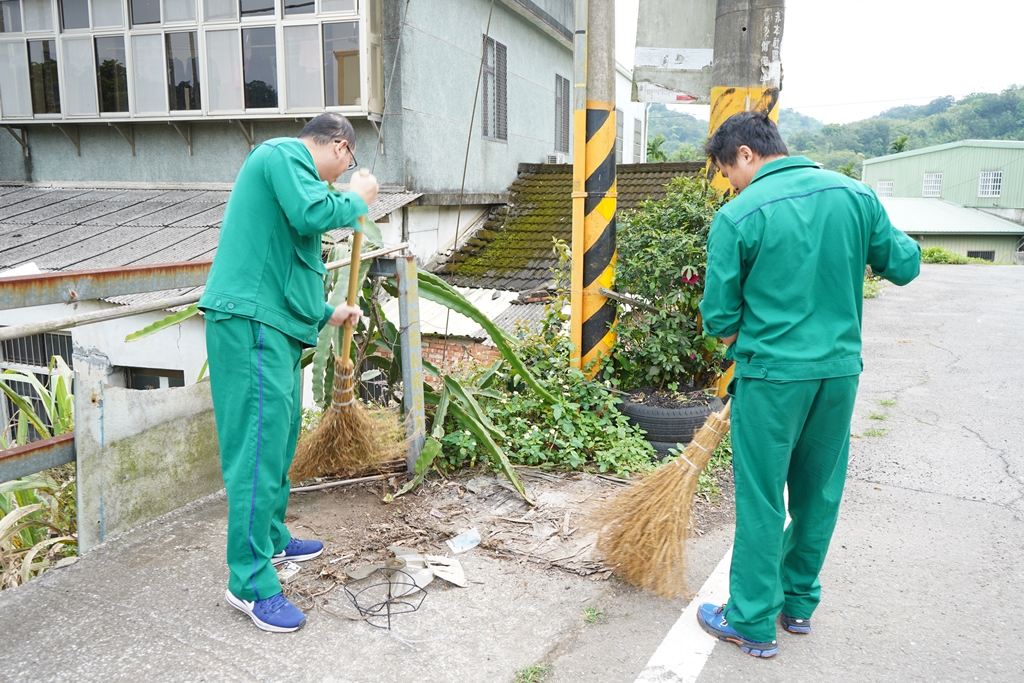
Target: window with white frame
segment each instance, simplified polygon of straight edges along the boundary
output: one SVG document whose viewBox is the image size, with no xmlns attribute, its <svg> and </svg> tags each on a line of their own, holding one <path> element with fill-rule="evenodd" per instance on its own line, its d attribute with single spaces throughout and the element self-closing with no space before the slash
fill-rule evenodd
<svg viewBox="0 0 1024 683">
<path fill-rule="evenodd" d="M 876 189 L 876 193 L 878 197 L 886 197 L 891 198 L 894 194 L 894 181 L 890 180 L 881 180 L 877 182 Z"/>
<path fill-rule="evenodd" d="M 368 83 L 368 77 L 383 79 L 379 18 L 382 0 L 181 0 L 0 0 L 0 121 L 35 118 L 89 120 L 165 117 L 227 117 L 250 111 L 259 115 L 315 112 L 327 109 L 363 112 L 368 95 L 375 112 L 382 106 L 383 83 Z M 505 46 L 492 42 L 490 47 L 492 123 L 487 137 L 506 139 L 505 115 Z M 374 64 L 367 64 L 366 53 L 373 39 L 377 48 L 369 48 Z M 377 18 L 370 27 L 363 15 Z"/>
<path fill-rule="evenodd" d="M 1000 197 L 1001 191 L 1002 171 L 981 171 L 979 181 L 978 197 Z"/>
<path fill-rule="evenodd" d="M 615 125 L 616 135 L 614 148 L 615 152 L 616 163 L 622 163 L 623 157 L 623 143 L 624 127 L 623 123 L 624 115 L 622 111 L 623 110 L 615 109 L 614 113 L 615 117 Z"/>
<path fill-rule="evenodd" d="M 482 121 L 482 131 L 483 137 L 507 142 L 507 47 L 491 38 L 484 36 L 483 90 Z"/>
<path fill-rule="evenodd" d="M 922 197 L 941 197 L 942 179 L 942 173 L 925 173 L 923 179 L 923 184 Z"/>
<path fill-rule="evenodd" d="M 633 152 L 633 163 L 641 163 L 643 160 L 642 135 L 642 123 L 640 119 L 634 119 Z"/>
<path fill-rule="evenodd" d="M 568 79 L 556 74 L 555 79 L 555 143 L 554 148 L 556 152 L 569 153 L 570 145 L 571 97 Z"/>
</svg>

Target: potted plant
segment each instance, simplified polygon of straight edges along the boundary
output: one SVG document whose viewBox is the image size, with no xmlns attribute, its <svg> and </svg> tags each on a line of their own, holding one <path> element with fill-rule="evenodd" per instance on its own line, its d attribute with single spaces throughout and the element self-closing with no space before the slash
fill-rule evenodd
<svg viewBox="0 0 1024 683">
<path fill-rule="evenodd" d="M 703 332 L 699 316 L 706 264 L 706 240 L 715 211 L 725 202 L 710 185 L 702 172 L 698 177 L 680 176 L 669 183 L 665 199 L 645 202 L 635 211 L 623 213 L 619 218 L 617 238 L 616 290 L 620 308 L 617 326 L 617 342 L 613 351 L 614 369 L 621 390 L 629 394 L 620 410 L 647 433 L 647 438 L 662 455 L 678 443 L 687 443 L 709 413 L 721 409 L 723 405 L 711 389 L 723 371 L 725 346 Z"/>
</svg>

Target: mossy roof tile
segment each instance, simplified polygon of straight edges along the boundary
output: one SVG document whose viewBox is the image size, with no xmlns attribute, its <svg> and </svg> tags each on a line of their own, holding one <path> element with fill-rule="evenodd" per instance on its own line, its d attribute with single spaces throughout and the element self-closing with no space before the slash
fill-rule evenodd
<svg viewBox="0 0 1024 683">
<path fill-rule="evenodd" d="M 521 164 L 518 176 L 510 187 L 507 211 L 499 209 L 480 232 L 436 271 L 454 285 L 487 288 L 507 288 L 530 291 L 546 286 L 552 278 L 550 270 L 558 263 L 552 249 L 552 238 L 571 240 L 571 213 L 572 167 L 568 165 Z M 618 210 L 635 209 L 646 199 L 664 199 L 666 183 L 680 175 L 696 175 L 704 166 L 699 162 L 618 165 L 617 170 Z"/>
</svg>

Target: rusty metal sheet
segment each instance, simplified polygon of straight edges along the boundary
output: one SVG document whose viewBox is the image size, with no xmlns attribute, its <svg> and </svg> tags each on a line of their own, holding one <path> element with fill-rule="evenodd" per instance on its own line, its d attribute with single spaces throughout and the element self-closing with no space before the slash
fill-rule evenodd
<svg viewBox="0 0 1024 683">
<path fill-rule="evenodd" d="M 108 298 L 144 292 L 204 286 L 212 262 L 205 260 L 186 263 L 168 263 L 93 270 L 72 271 L 6 278 L 0 288 L 0 310 L 92 299 Z"/>
<path fill-rule="evenodd" d="M 137 237 L 119 246 L 109 248 L 90 258 L 75 263 L 76 269 L 89 269 L 124 266 L 128 264 L 141 263 L 178 262 L 192 260 L 189 258 L 172 257 L 168 258 L 150 258 L 152 255 L 182 243 L 187 243 L 203 232 L 204 228 L 182 229 L 156 228 L 147 233 L 141 229 L 132 227 L 139 233 Z"/>
<path fill-rule="evenodd" d="M 74 462 L 76 458 L 74 434 L 70 433 L 5 450 L 0 451 L 0 483 L 23 477 L 64 464 Z"/>
</svg>

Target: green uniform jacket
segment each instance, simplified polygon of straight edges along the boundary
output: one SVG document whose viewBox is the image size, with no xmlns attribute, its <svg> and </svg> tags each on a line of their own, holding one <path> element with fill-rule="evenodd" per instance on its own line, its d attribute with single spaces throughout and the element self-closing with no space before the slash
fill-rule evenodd
<svg viewBox="0 0 1024 683">
<path fill-rule="evenodd" d="M 920 274 L 920 245 L 892 225 L 878 199 L 867 185 L 834 172 L 820 170 L 809 158 L 797 156 L 771 161 L 762 167 L 745 190 L 718 211 L 710 229 L 704 298 L 700 307 L 706 333 L 720 338 L 739 333 L 727 356 L 736 360 L 735 376 L 781 380 L 825 379 L 859 374 L 862 369 L 861 350 L 862 290 L 865 263 L 870 265 L 874 273 L 902 286 Z"/>
<path fill-rule="evenodd" d="M 251 152 L 239 172 L 226 207 L 216 254 L 205 290 L 198 304 L 201 309 L 255 320 L 275 328 L 308 346 L 315 345 L 318 333 L 333 313 L 333 308 L 325 303 L 324 280 L 326 273 L 321 254 L 321 233 L 339 227 L 351 225 L 359 216 L 367 213 L 367 205 L 356 193 L 333 193 L 319 176 L 310 153 L 304 144 L 296 138 L 277 138 L 262 143 Z"/>
</svg>

